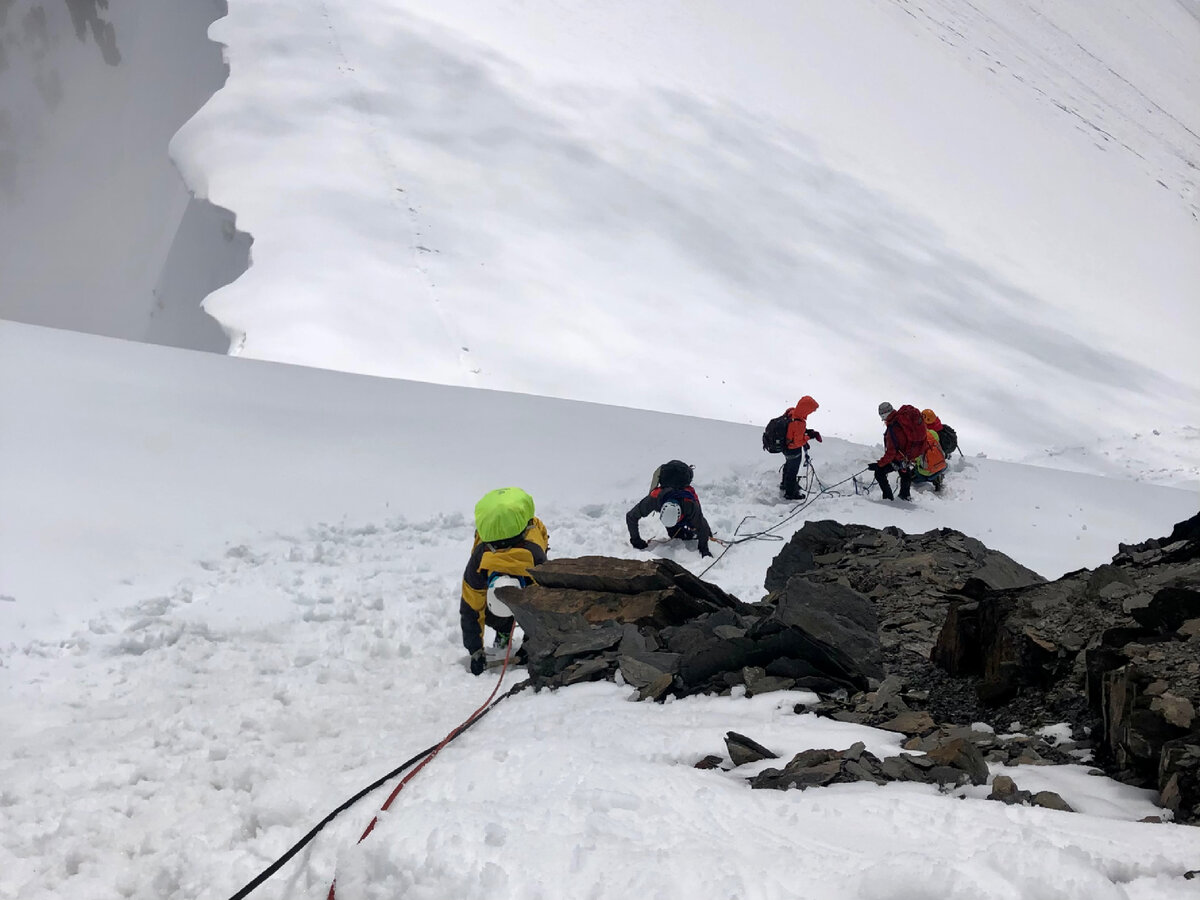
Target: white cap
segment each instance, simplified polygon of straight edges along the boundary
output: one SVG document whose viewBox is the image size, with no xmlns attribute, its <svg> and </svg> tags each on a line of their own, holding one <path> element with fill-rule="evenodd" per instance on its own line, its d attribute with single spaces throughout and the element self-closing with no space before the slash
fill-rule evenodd
<svg viewBox="0 0 1200 900">
<path fill-rule="evenodd" d="M 504 575 L 497 575 L 490 580 L 487 592 L 487 607 L 496 616 L 507 618 L 513 615 L 511 609 L 496 597 L 496 589 L 503 587 L 522 587 L 520 580 L 514 576 Z"/>
<path fill-rule="evenodd" d="M 674 501 L 667 501 L 662 506 L 660 512 L 660 520 L 665 527 L 671 528 L 678 524 L 682 517 L 682 510 L 680 505 Z"/>
</svg>

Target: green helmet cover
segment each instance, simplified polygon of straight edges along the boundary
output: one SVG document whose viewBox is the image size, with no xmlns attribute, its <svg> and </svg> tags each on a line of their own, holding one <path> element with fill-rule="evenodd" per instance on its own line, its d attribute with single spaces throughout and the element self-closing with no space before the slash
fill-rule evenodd
<svg viewBox="0 0 1200 900">
<path fill-rule="evenodd" d="M 514 537 L 522 533 L 534 515 L 535 510 L 533 498 L 524 490 L 514 487 L 495 489 L 485 495 L 475 506 L 475 521 L 480 540 L 487 542 L 502 540 Z"/>
</svg>

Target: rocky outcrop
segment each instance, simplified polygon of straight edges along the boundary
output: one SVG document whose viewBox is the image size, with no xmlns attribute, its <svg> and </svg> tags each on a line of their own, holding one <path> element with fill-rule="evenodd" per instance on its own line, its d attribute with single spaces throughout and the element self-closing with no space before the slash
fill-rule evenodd
<svg viewBox="0 0 1200 900">
<path fill-rule="evenodd" d="M 995 590 L 1041 583 L 1044 578 L 973 538 L 949 528 L 911 536 L 894 526 L 881 530 L 825 520 L 807 523 L 795 533 L 770 565 L 764 582 L 770 598 L 782 593 L 792 578 L 802 577 L 813 583 L 841 585 L 865 596 L 873 603 L 879 623 L 883 667 L 888 673 L 902 675 L 914 683 L 924 670 L 952 600 L 968 584 L 977 585 L 979 590 Z"/>
<path fill-rule="evenodd" d="M 643 561 L 594 557 L 550 561 L 530 572 L 536 583 L 524 589 L 502 588 L 499 595 L 512 609 L 525 635 L 524 649 L 531 678 L 536 686 L 559 686 L 590 680 L 619 678 L 637 688 L 644 699 L 728 691 L 741 684 L 749 694 L 800 687 L 824 692 L 864 690 L 883 676 L 874 607 L 868 599 L 845 587 L 796 579 L 772 602 L 751 606 L 697 578 L 668 559 Z"/>
<path fill-rule="evenodd" d="M 953 675 L 972 679 L 984 704 L 1008 703 L 1019 697 L 1051 710 L 1082 701 L 1087 722 L 1097 728 L 1099 761 L 1121 779 L 1157 788 L 1162 805 L 1175 811 L 1180 821 L 1200 821 L 1200 576 L 1200 515 L 1177 525 L 1168 537 L 1120 547 L 1111 564 L 1071 573 L 1051 583 L 997 591 L 983 585 L 967 585 L 953 600 L 931 658 Z"/>
<path fill-rule="evenodd" d="M 945 785 L 980 777 L 979 763 L 1018 765 L 1076 762 L 1092 757 L 1118 778 L 1155 788 L 1178 821 L 1200 821 L 1200 520 L 1199 515 L 1162 538 L 1122 547 L 1111 563 L 1050 582 L 971 538 L 946 528 L 917 535 L 825 521 L 805 524 L 774 559 L 765 581 L 769 594 L 759 603 L 747 604 L 665 560 L 639 561 L 592 558 L 554 561 L 534 570 L 535 586 L 502 593 L 524 630 L 533 684 L 554 687 L 603 677 L 631 684 L 645 700 L 744 687 L 746 694 L 807 687 L 822 697 L 805 711 L 904 733 L 911 759 L 879 760 L 856 750 L 821 750 L 760 774 L 758 787 L 805 786 L 842 780 L 915 778 Z M 1053 796 L 1040 798 L 1003 782 L 993 786 L 993 799 L 1064 807 Z M 1038 727 L 1066 721 L 1089 743 L 1059 742 L 1028 735 Z M 761 759 L 767 749 L 731 732 L 730 757 Z M 989 722 L 992 732 L 963 726 Z"/>
</svg>

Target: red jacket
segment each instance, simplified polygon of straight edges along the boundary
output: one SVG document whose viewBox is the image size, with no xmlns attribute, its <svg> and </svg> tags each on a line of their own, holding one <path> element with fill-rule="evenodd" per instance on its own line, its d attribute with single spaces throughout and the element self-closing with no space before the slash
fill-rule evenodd
<svg viewBox="0 0 1200 900">
<path fill-rule="evenodd" d="M 808 445 L 806 418 L 819 408 L 819 404 L 810 396 L 804 395 L 794 407 L 787 410 L 787 414 L 791 420 L 788 425 L 786 436 L 786 450 L 791 451 L 799 450 Z"/>
<path fill-rule="evenodd" d="M 885 420 L 885 430 L 884 439 L 885 453 L 877 462 L 878 467 L 882 468 L 896 461 L 908 461 L 898 446 L 896 432 L 899 426 L 895 424 L 897 413 L 894 409 Z"/>
</svg>

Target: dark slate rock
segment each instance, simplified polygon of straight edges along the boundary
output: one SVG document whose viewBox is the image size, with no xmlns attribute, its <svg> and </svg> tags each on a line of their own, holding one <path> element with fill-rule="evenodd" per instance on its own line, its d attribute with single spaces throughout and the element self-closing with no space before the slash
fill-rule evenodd
<svg viewBox="0 0 1200 900">
<path fill-rule="evenodd" d="M 881 771 L 868 766 L 857 760 L 848 760 L 843 763 L 842 773 L 856 781 L 867 781 L 881 785 L 887 783 L 888 778 L 883 775 Z"/>
<path fill-rule="evenodd" d="M 712 634 L 718 638 L 727 639 L 732 639 L 746 636 L 746 628 L 734 625 L 719 625 L 712 629 Z"/>
<path fill-rule="evenodd" d="M 856 670 L 853 661 L 840 651 L 814 639 L 799 628 L 786 628 L 775 622 L 779 630 L 751 628 L 748 635 L 753 647 L 748 658 L 748 664 L 764 667 L 774 661 L 782 659 L 802 660 L 816 670 L 816 674 L 801 678 L 814 678 L 821 682 L 833 685 L 828 691 L 844 690 L 850 693 L 869 687 L 869 678 Z"/>
<path fill-rule="evenodd" d="M 578 635 L 564 640 L 557 646 L 553 653 L 554 657 L 566 657 L 583 655 L 609 649 L 616 646 L 621 642 L 623 635 L 623 629 L 615 623 L 608 623 L 602 626 L 591 627 Z"/>
<path fill-rule="evenodd" d="M 767 662 L 764 673 L 782 678 L 797 679 L 816 676 L 826 680 L 820 670 L 807 660 L 788 657 L 779 657 Z"/>
<path fill-rule="evenodd" d="M 746 687 L 747 696 L 754 696 L 782 690 L 791 690 L 795 685 L 795 679 L 769 675 L 763 669 L 755 667 L 747 667 L 743 672 L 744 683 Z"/>
<path fill-rule="evenodd" d="M 862 759 L 864 755 L 872 757 L 867 751 L 864 743 L 860 741 L 853 744 L 840 754 L 843 759 L 855 761 Z"/>
<path fill-rule="evenodd" d="M 925 771 L 923 780 L 943 786 L 954 787 L 962 786 L 970 781 L 969 775 L 964 771 L 958 768 L 949 766 L 935 766 Z"/>
<path fill-rule="evenodd" d="M 1200 617 L 1200 591 L 1179 587 L 1166 587 L 1156 593 L 1148 606 L 1132 610 L 1131 615 L 1140 624 L 1147 628 L 1156 630 L 1163 633 L 1176 631 L 1186 620 Z"/>
<path fill-rule="evenodd" d="M 903 682 L 898 676 L 892 675 L 884 679 L 877 690 L 871 696 L 869 702 L 872 711 L 889 711 L 897 714 L 909 711 L 909 707 L 902 698 L 902 694 L 904 686 Z"/>
<path fill-rule="evenodd" d="M 948 766 L 964 771 L 973 785 L 987 784 L 989 776 L 988 767 L 979 748 L 969 741 L 957 737 L 937 747 L 927 753 L 926 758 L 932 760 L 935 764 Z"/>
<path fill-rule="evenodd" d="M 675 682 L 675 678 L 669 674 L 662 674 L 646 685 L 639 689 L 639 699 L 644 700 L 658 700 L 662 698 Z"/>
<path fill-rule="evenodd" d="M 764 759 L 777 759 L 778 755 L 746 736 L 736 732 L 730 731 L 725 734 L 725 742 L 729 756 L 735 767 L 760 761 Z"/>
<path fill-rule="evenodd" d="M 895 756 L 886 757 L 881 760 L 881 770 L 883 775 L 891 780 L 898 781 L 913 781 L 922 782 L 926 780 L 924 771 L 912 763 L 912 758 L 905 754 Z"/>
<path fill-rule="evenodd" d="M 537 585 L 548 588 L 560 588 L 581 591 L 631 594 L 668 589 L 674 584 L 671 575 L 653 560 L 640 560 L 595 556 L 553 559 L 535 567 L 532 574 Z"/>
<path fill-rule="evenodd" d="M 1067 812 L 1074 812 L 1073 808 L 1056 792 L 1048 791 L 1041 791 L 1033 795 L 1030 803 L 1035 806 Z"/>
<path fill-rule="evenodd" d="M 1044 582 L 1045 578 L 1017 563 L 1003 554 L 990 550 L 986 550 L 986 557 L 980 566 L 973 572 L 973 577 L 983 582 L 991 589 L 998 590 L 1021 587 Z"/>
<path fill-rule="evenodd" d="M 937 726 L 931 715 L 926 711 L 914 711 L 908 710 L 884 722 L 878 724 L 878 728 L 912 736 L 918 736 L 926 734 L 934 730 Z"/>
<path fill-rule="evenodd" d="M 1027 803 L 1031 801 L 1033 795 L 1028 791 L 1020 790 L 1011 777 L 1004 775 L 997 775 L 992 782 L 992 790 L 986 799 L 999 801 L 1009 805 Z"/>
<path fill-rule="evenodd" d="M 563 673 L 563 684 L 568 685 L 595 680 L 606 677 L 610 673 L 611 665 L 609 661 L 602 659 L 587 659 L 568 667 Z"/>
<path fill-rule="evenodd" d="M 800 630 L 827 650 L 839 663 L 841 668 L 851 675 L 882 679 L 885 675 L 881 665 L 881 654 L 878 636 L 878 622 L 874 607 L 870 600 L 853 590 L 840 585 L 816 583 L 802 577 L 793 577 L 788 583 L 776 606 L 774 618 L 783 625 Z"/>
<path fill-rule="evenodd" d="M 1175 524 L 1171 533 L 1160 541 L 1165 544 L 1172 544 L 1183 541 L 1190 542 L 1200 542 L 1200 513 L 1197 514 L 1186 520 Z"/>
<path fill-rule="evenodd" d="M 658 652 L 633 655 L 621 655 L 617 661 L 621 672 L 627 682 L 639 688 L 648 686 L 664 675 L 672 676 L 679 670 L 680 658 L 678 654 Z"/>
<path fill-rule="evenodd" d="M 717 640 L 695 651 L 682 655 L 679 673 L 685 684 L 694 686 L 704 683 L 719 673 L 742 670 L 748 663 L 755 648 L 755 642 L 747 638 L 740 638 L 731 640 Z"/>
<path fill-rule="evenodd" d="M 694 621 L 678 626 L 661 629 L 660 634 L 670 652 L 682 654 L 691 654 L 715 642 L 713 634 Z"/>
<path fill-rule="evenodd" d="M 620 652 L 628 654 L 645 652 L 651 649 L 646 638 L 638 627 L 631 623 L 626 623 L 623 627 L 621 640 L 619 648 Z"/>
</svg>

